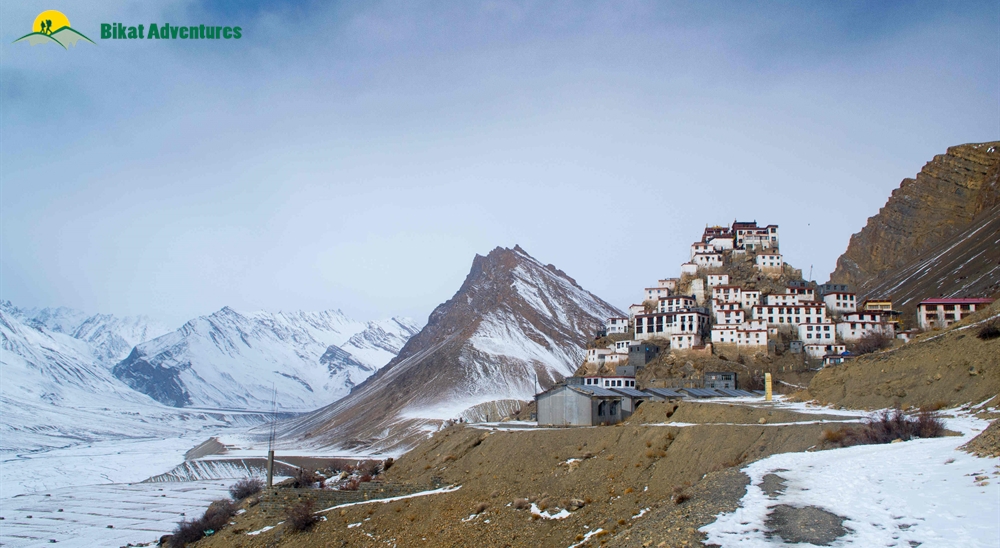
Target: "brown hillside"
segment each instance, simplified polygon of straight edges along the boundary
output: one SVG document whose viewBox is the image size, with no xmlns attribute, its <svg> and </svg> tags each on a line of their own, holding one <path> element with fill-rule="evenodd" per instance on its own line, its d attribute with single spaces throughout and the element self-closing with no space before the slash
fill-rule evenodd
<svg viewBox="0 0 1000 548">
<path fill-rule="evenodd" d="M 994 303 L 991 307 L 942 332 L 929 332 L 907 344 L 888 351 L 860 357 L 856 361 L 824 369 L 815 375 L 806 392 L 799 395 L 805 399 L 813 399 L 825 404 L 841 405 L 846 407 L 872 409 L 893 406 L 952 406 L 967 403 L 978 403 L 996 396 L 1000 391 L 1000 338 L 985 341 L 976 336 L 982 324 L 973 325 L 1000 312 L 1000 303 Z"/>
<path fill-rule="evenodd" d="M 746 477 L 734 467 L 779 452 L 802 451 L 816 444 L 826 424 L 805 424 L 820 417 L 780 410 L 766 404 L 752 406 L 700 403 L 650 403 L 644 404 L 627 424 L 614 427 L 498 431 L 455 425 L 433 435 L 403 457 L 386 473 L 387 480 L 427 485 L 434 477 L 462 487 L 454 492 L 385 503 L 359 505 L 332 511 L 308 533 L 295 533 L 280 525 L 281 513 L 265 513 L 263 503 L 234 518 L 235 524 L 196 544 L 200 547 L 296 547 L 389 545 L 451 547 L 467 546 L 566 547 L 580 540 L 585 533 L 600 528 L 608 533 L 592 544 L 624 545 L 638 538 L 652 546 L 696 546 L 703 536 L 695 530 L 723 511 L 731 511 L 745 491 Z M 534 519 L 528 509 L 516 509 L 515 500 L 523 498 L 550 509 L 569 507 L 572 498 L 584 504 L 564 520 Z M 751 424 L 678 427 L 661 425 L 680 416 L 687 422 Z M 691 498 L 678 505 L 671 501 L 675 486 L 686 486 L 682 491 Z M 803 421 L 803 425 L 771 426 L 757 424 L 761 418 L 768 422 Z M 251 537 L 245 533 L 276 525 L 273 529 Z M 486 509 L 477 517 L 472 517 L 477 507 Z M 646 518 L 632 518 L 647 508 Z M 298 494 L 309 497 L 307 489 Z"/>
<path fill-rule="evenodd" d="M 966 249 L 952 253 L 953 258 L 936 262 L 927 254 L 937 247 L 939 255 L 946 250 L 946 243 L 960 243 L 959 235 L 975 223 L 984 223 L 984 218 L 997 218 L 1000 199 L 1000 142 L 951 146 L 945 154 L 939 155 L 925 165 L 915 179 L 905 179 L 880 210 L 859 233 L 854 234 L 846 251 L 838 260 L 836 269 L 831 275 L 831 282 L 852 284 L 862 296 L 888 297 L 897 298 L 896 293 L 921 280 L 923 271 L 940 271 L 943 276 L 935 287 L 926 286 L 920 290 L 927 297 L 963 293 L 990 293 L 989 289 L 969 286 L 969 278 L 983 272 L 946 272 L 947 268 L 963 264 L 959 258 L 979 261 L 973 265 L 996 265 L 999 258 L 995 243 L 980 256 L 978 250 Z M 997 235 L 996 225 L 972 236 L 980 242 L 995 242 Z M 916 271 L 890 281 L 891 277 L 905 267 L 932 259 Z"/>
</svg>

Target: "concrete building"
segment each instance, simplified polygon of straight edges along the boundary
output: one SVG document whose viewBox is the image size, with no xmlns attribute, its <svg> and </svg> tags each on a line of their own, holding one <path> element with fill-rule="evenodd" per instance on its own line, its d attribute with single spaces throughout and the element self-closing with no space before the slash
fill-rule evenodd
<svg viewBox="0 0 1000 548">
<path fill-rule="evenodd" d="M 828 344 L 836 341 L 836 326 L 830 321 L 815 323 L 802 323 L 797 325 L 798 335 L 798 339 L 807 343 L 823 343 Z"/>
<path fill-rule="evenodd" d="M 692 258 L 692 262 L 699 268 L 718 268 L 723 266 L 723 255 L 719 253 L 701 253 L 696 255 Z"/>
<path fill-rule="evenodd" d="M 698 265 L 692 262 L 691 262 L 681 264 L 681 271 L 682 275 L 696 275 L 698 270 Z"/>
<path fill-rule="evenodd" d="M 918 326 L 923 330 L 947 327 L 978 310 L 989 306 L 994 300 L 986 298 L 944 298 L 942 299 L 928 299 L 919 303 L 917 313 Z"/>
<path fill-rule="evenodd" d="M 636 344 L 629 345 L 629 358 L 628 362 L 630 366 L 639 367 L 643 367 L 657 356 L 660 350 L 658 346 L 650 343 L 636 341 Z"/>
<path fill-rule="evenodd" d="M 727 303 L 742 303 L 742 289 L 740 286 L 732 285 L 717 285 L 717 286 L 712 287 L 711 299 Z"/>
<path fill-rule="evenodd" d="M 792 325 L 796 326 L 802 323 L 823 323 L 827 321 L 825 305 L 819 304 L 800 305 L 794 306 L 778 306 L 758 305 L 752 308 L 752 319 L 765 321 L 770 326 Z"/>
<path fill-rule="evenodd" d="M 764 297 L 764 305 L 769 306 L 794 306 L 799 305 L 802 301 L 799 295 L 787 293 L 781 293 L 777 294 L 769 294 Z"/>
<path fill-rule="evenodd" d="M 737 389 L 737 373 L 733 372 L 705 372 L 703 377 L 704 379 L 704 387 L 711 389 Z"/>
<path fill-rule="evenodd" d="M 671 294 L 671 290 L 667 288 L 663 287 L 652 287 L 650 288 L 645 288 L 644 293 L 644 301 L 656 301 L 660 298 L 666 297 Z"/>
<path fill-rule="evenodd" d="M 611 317 L 606 320 L 605 326 L 607 334 L 624 334 L 628 332 L 629 328 L 629 318 L 625 317 L 619 317 Z"/>
<path fill-rule="evenodd" d="M 804 351 L 808 358 L 813 359 L 821 360 L 826 356 L 831 354 L 838 355 L 843 354 L 846 350 L 846 346 L 842 344 L 833 344 L 811 343 L 803 345 Z"/>
<path fill-rule="evenodd" d="M 695 257 L 699 254 L 712 254 L 716 253 L 715 248 L 710 244 L 706 242 L 696 242 L 691 245 L 690 254 L 690 258 L 692 262 L 695 262 Z"/>
<path fill-rule="evenodd" d="M 635 315 L 635 340 L 647 340 L 653 338 L 667 338 L 674 334 L 701 334 L 707 332 L 710 324 L 709 318 L 706 312 L 691 310 L 686 311 L 642 314 Z"/>
<path fill-rule="evenodd" d="M 671 294 L 677 290 L 677 284 L 680 280 L 676 278 L 668 278 L 664 279 L 658 280 L 658 287 L 667 288 L 671 293 Z"/>
<path fill-rule="evenodd" d="M 658 301 L 657 312 L 677 312 L 687 310 L 696 306 L 696 299 L 692 296 L 678 296 L 661 297 Z"/>
<path fill-rule="evenodd" d="M 754 290 L 742 290 L 742 307 L 748 310 L 757 305 L 760 304 L 761 295 L 760 291 Z"/>
<path fill-rule="evenodd" d="M 856 342 L 869 333 L 876 332 L 883 333 L 894 339 L 895 334 L 893 325 L 884 321 L 882 315 L 878 313 L 868 312 L 858 312 L 844 315 L 841 321 L 836 324 L 837 334 L 842 341 L 849 342 Z"/>
<path fill-rule="evenodd" d="M 815 288 L 812 287 L 803 283 L 794 283 L 794 282 L 786 287 L 786 294 L 794 295 L 798 296 L 800 302 L 812 302 L 816 301 L 816 293 Z"/>
<path fill-rule="evenodd" d="M 829 310 L 836 313 L 854 312 L 857 311 L 857 296 L 853 293 L 836 291 L 832 291 L 823 295 L 823 301 Z"/>
<path fill-rule="evenodd" d="M 830 293 L 837 292 L 846 293 L 850 291 L 848 285 L 844 284 L 839 284 L 827 283 L 816 286 L 817 293 L 821 298 Z"/>
<path fill-rule="evenodd" d="M 707 285 L 710 287 L 714 287 L 722 285 L 729 285 L 729 274 L 707 274 Z"/>
<path fill-rule="evenodd" d="M 765 249 L 777 248 L 779 244 L 778 225 L 769 225 L 765 227 L 759 227 L 756 221 L 750 222 L 742 222 L 734 221 L 731 229 L 734 239 L 734 247 L 751 251 L 758 251 Z"/>
<path fill-rule="evenodd" d="M 621 395 L 622 419 L 626 419 L 634 413 L 642 403 L 652 399 L 649 393 L 640 391 L 635 388 L 612 388 L 611 391 Z"/>
<path fill-rule="evenodd" d="M 671 350 L 689 350 L 702 347 L 702 337 L 700 332 L 690 333 L 673 334 L 670 336 L 671 346 Z"/>
<path fill-rule="evenodd" d="M 600 387 L 567 384 L 563 384 L 537 395 L 535 399 L 537 411 L 536 416 L 539 425 L 556 426 L 591 426 L 605 424 L 616 424 L 622 420 L 622 395 Z"/>
<path fill-rule="evenodd" d="M 757 269 L 766 274 L 773 277 L 779 277 L 783 271 L 784 264 L 781 254 L 767 252 L 769 253 L 760 253 L 755 256 L 755 265 Z"/>
</svg>

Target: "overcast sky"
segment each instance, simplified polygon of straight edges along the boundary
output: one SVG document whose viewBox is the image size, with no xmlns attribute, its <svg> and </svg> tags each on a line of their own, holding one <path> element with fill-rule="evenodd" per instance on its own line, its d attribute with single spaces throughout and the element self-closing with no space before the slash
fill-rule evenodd
<svg viewBox="0 0 1000 548">
<path fill-rule="evenodd" d="M 779 224 L 785 260 L 824 282 L 849 241 L 901 182 L 950 145 L 1000 139 L 1000 9 L 995 2 L 684 2 L 249 2 L 24 2 L 0 3 L 0 241 L 0 294 L 21 307 L 68 305 L 88 312 L 143 313 L 175 325 L 227 305 L 240 310 L 340 309 L 359 320 L 405 314 L 420 320 L 459 288 L 475 254 L 519 244 L 539 260 L 557 265 L 594 293 L 622 308 L 640 299 L 642 288 L 678 271 L 705 225 L 745 220 Z M 242 40 L 99 40 L 101 23 L 242 26 Z M 37 13 L 55 7 L 96 43 L 69 49 L 10 43 L 28 32 Z"/>
</svg>

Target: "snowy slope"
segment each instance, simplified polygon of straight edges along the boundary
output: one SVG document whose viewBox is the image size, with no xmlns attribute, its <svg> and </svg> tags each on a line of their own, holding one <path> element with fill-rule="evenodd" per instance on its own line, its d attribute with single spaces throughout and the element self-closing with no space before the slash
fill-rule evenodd
<svg viewBox="0 0 1000 548">
<path fill-rule="evenodd" d="M 242 314 L 226 306 L 216 313 L 191 320 L 178 330 L 136 346 L 132 353 L 113 368 L 114 375 L 132 387 L 167 405 L 246 409 L 270 409 L 272 386 L 277 392 L 277 405 L 283 410 L 307 410 L 325 405 L 340 398 L 390 360 L 417 328 L 411 320 L 401 319 L 364 323 L 349 319 L 339 311 L 278 313 L 258 312 Z"/>
<path fill-rule="evenodd" d="M 134 346 L 169 332 L 169 328 L 144 316 L 117 317 L 109 314 L 100 314 L 88 315 L 82 312 L 65 307 L 33 309 L 22 309 L 14 306 L 9 302 L 2 302 L 0 308 L 30 327 L 44 328 L 47 332 L 63 334 L 85 342 L 90 348 L 90 352 L 96 360 L 109 367 L 126 357 Z"/>
<path fill-rule="evenodd" d="M 392 362 L 338 403 L 291 421 L 285 429 L 284 440 L 295 445 L 335 446 L 338 450 L 396 453 L 413 445 L 425 431 L 436 429 L 443 420 L 457 418 L 471 408 L 490 402 L 503 401 L 505 405 L 532 399 L 535 393 L 572 374 L 583 360 L 587 342 L 606 317 L 623 313 L 585 290 L 562 271 L 534 259 L 518 246 L 512 249 L 496 248 L 486 256 L 477 256 L 461 289 L 449 300 L 435 309 L 423 330 L 411 338 Z"/>
<path fill-rule="evenodd" d="M 812 452 L 777 454 L 752 464 L 743 470 L 752 479 L 737 511 L 720 515 L 715 522 L 700 529 L 708 534 L 707 543 L 724 547 L 768 547 L 781 543 L 777 538 L 768 538 L 767 515 L 778 505 L 818 507 L 845 518 L 846 535 L 834 542 L 836 546 L 890 547 L 897 546 L 950 547 L 996 547 L 1000 541 L 1000 484 L 997 480 L 1000 470 L 995 459 L 979 458 L 957 449 L 985 428 L 988 422 L 962 412 L 958 417 L 945 420 L 948 428 L 962 432 L 962 436 L 925 439 L 882 445 L 866 445 Z M 778 474 L 788 482 L 784 491 L 771 499 L 759 486 L 767 474 Z M 983 483 L 974 478 L 984 476 L 990 479 Z"/>
<path fill-rule="evenodd" d="M 0 414 L 0 452 L 33 451 L 109 439 L 161 437 L 175 436 L 211 426 L 216 428 L 234 424 L 245 426 L 263 422 L 264 416 L 242 416 L 234 419 L 233 414 L 194 412 L 181 413 L 174 409 L 166 407 L 135 391 L 114 377 L 106 367 L 96 362 L 87 343 L 64 334 L 48 332 L 44 327 L 28 326 L 0 309 Z"/>
</svg>

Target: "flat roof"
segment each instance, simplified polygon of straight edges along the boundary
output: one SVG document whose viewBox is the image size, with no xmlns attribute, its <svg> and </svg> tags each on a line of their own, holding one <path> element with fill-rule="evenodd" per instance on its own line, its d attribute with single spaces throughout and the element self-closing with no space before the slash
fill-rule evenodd
<svg viewBox="0 0 1000 548">
<path fill-rule="evenodd" d="M 989 304 L 993 302 L 993 299 L 987 298 L 937 298 L 935 299 L 928 299 L 920 302 L 919 305 L 930 304 Z"/>
<path fill-rule="evenodd" d="M 648 394 L 633 388 L 627 387 L 615 387 L 610 389 L 612 392 L 616 392 L 620 394 L 635 398 L 636 397 L 649 397 Z"/>
</svg>

